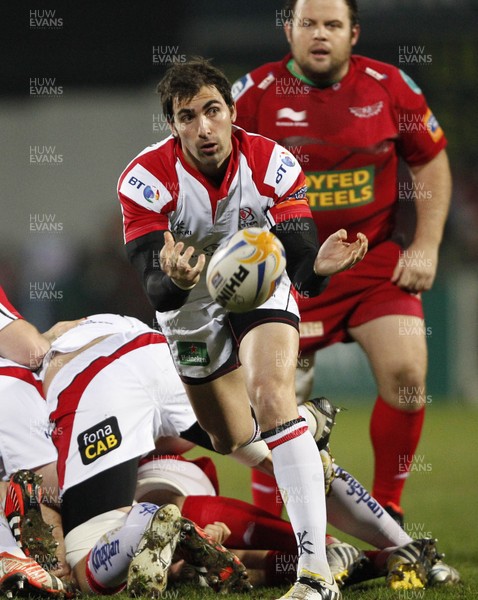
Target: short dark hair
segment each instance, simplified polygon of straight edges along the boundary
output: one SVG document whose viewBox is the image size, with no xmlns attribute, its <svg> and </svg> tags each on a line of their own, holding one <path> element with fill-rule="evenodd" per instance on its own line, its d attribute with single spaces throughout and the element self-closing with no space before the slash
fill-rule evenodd
<svg viewBox="0 0 478 600">
<path fill-rule="evenodd" d="M 359 21 L 359 16 L 358 5 L 357 0 L 344 0 L 349 9 L 349 12 L 352 26 L 358 25 Z M 292 15 L 298 0 L 286 0 L 285 2 L 284 9 L 286 13 Z"/>
<path fill-rule="evenodd" d="M 173 100 L 186 101 L 192 99 L 200 90 L 204 86 L 215 87 L 221 95 L 228 107 L 234 107 L 234 101 L 231 92 L 231 85 L 227 78 L 221 70 L 211 65 L 209 60 L 199 57 L 195 57 L 188 61 L 181 63 L 174 63 L 168 70 L 157 86 L 157 91 L 160 95 L 163 112 L 168 122 L 172 122 L 174 117 L 173 106 Z"/>
</svg>

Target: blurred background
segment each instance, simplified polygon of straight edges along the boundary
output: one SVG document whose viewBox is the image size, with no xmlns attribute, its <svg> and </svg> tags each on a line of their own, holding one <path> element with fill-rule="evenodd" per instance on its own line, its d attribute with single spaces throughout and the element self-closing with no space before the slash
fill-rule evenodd
<svg viewBox="0 0 478 600">
<path fill-rule="evenodd" d="M 169 134 L 154 90 L 169 64 L 198 54 L 214 59 L 214 64 L 224 69 L 231 82 L 262 63 L 279 59 L 288 51 L 282 29 L 284 19 L 281 0 L 177 0 L 170 2 L 165 0 L 54 2 L 50 1 L 20 2 L 1 5 L 2 49 L 0 107 L 1 156 L 0 281 L 14 305 L 43 331 L 56 321 L 98 312 L 115 312 L 136 316 L 152 324 L 154 315 L 124 254 L 119 203 L 116 198 L 116 182 L 124 167 L 139 151 Z M 478 376 L 478 130 L 476 115 L 478 80 L 478 0 L 361 0 L 360 7 L 362 34 L 356 52 L 402 67 L 420 85 L 447 136 L 454 179 L 452 207 L 442 248 L 439 274 L 434 289 L 425 296 L 430 361 L 429 394 L 441 401 L 477 402 Z M 354 344 L 322 350 L 318 362 L 317 392 L 337 398 L 373 397 L 374 387 L 366 360 Z M 403 64 L 403 47 L 420 59 Z"/>
</svg>

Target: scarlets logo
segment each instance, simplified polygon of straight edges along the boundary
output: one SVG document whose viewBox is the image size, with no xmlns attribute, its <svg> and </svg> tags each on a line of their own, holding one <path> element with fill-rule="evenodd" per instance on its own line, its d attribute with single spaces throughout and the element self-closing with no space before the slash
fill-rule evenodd
<svg viewBox="0 0 478 600">
<path fill-rule="evenodd" d="M 382 111 L 383 105 L 383 101 L 380 101 L 374 104 L 362 107 L 349 107 L 349 111 L 355 116 L 359 118 L 369 118 L 378 115 Z"/>
</svg>

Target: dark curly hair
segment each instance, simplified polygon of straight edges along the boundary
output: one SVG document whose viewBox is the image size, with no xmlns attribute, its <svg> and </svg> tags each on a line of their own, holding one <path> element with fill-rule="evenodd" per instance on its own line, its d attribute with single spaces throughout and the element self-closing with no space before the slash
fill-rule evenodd
<svg viewBox="0 0 478 600">
<path fill-rule="evenodd" d="M 214 87 L 219 91 L 227 106 L 232 108 L 234 104 L 231 92 L 231 84 L 221 70 L 211 65 L 209 60 L 199 57 L 194 57 L 190 60 L 182 63 L 174 63 L 168 70 L 157 86 L 157 91 L 160 95 L 163 112 L 168 122 L 172 122 L 174 117 L 173 108 L 173 100 L 186 101 L 192 99 L 200 90 L 204 86 Z"/>
</svg>

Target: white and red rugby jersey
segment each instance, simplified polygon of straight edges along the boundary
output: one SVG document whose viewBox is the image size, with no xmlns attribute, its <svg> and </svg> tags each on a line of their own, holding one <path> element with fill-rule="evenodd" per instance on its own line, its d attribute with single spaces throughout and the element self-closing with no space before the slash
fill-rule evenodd
<svg viewBox="0 0 478 600">
<path fill-rule="evenodd" d="M 20 393 L 18 387 L 14 388 L 15 382 L 10 379 L 5 379 L 5 377 L 12 378 L 15 380 L 24 382 L 27 390 L 29 385 L 34 387 L 38 393 L 42 394 L 41 384 L 38 377 L 28 368 L 23 366 L 3 357 L 0 357 L 0 397 L 6 400 L 8 397 L 15 398 L 15 393 Z M 2 287 L 0 285 L 0 330 L 16 320 L 23 318 L 9 301 Z"/>
<path fill-rule="evenodd" d="M 125 239 L 127 243 L 154 231 L 171 230 L 177 242 L 181 241 L 196 248 L 197 254 L 204 253 L 208 260 L 217 248 L 240 229 L 250 227 L 269 229 L 281 221 L 311 215 L 306 198 L 305 176 L 298 162 L 289 151 L 263 136 L 248 133 L 240 128 L 233 127 L 232 140 L 232 152 L 226 173 L 219 188 L 215 187 L 204 175 L 190 166 L 185 160 L 178 140 L 171 136 L 159 143 L 145 149 L 128 166 L 119 179 L 118 193 L 123 213 Z"/>
<path fill-rule="evenodd" d="M 23 318 L 20 314 L 11 304 L 8 299 L 2 287 L 0 285 L 0 330 L 8 325 L 15 320 Z"/>
</svg>

